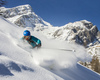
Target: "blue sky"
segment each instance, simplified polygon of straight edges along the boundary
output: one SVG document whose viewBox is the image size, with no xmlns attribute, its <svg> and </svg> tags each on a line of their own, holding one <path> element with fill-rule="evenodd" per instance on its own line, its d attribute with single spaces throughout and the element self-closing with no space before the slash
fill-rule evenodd
<svg viewBox="0 0 100 80">
<path fill-rule="evenodd" d="M 73 22 L 83 20 L 87 20 L 91 22 L 98 27 L 99 31 L 100 29 L 100 0 L 7 0 L 8 2 L 6 6 L 5 7 L 9 8 L 21 5 L 27 4 L 31 5 L 31 6 L 36 14 L 46 21 L 50 23 L 55 26 L 62 26 L 70 22 Z"/>
</svg>

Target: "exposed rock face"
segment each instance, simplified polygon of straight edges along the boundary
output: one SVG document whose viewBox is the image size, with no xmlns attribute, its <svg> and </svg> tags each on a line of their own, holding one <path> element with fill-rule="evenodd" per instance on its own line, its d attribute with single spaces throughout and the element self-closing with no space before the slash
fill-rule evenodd
<svg viewBox="0 0 100 80">
<path fill-rule="evenodd" d="M 98 31 L 97 36 L 100 40 L 100 31 Z"/>
<path fill-rule="evenodd" d="M 0 10 L 0 15 L 7 19 L 13 23 L 21 27 L 35 27 L 36 24 L 48 25 L 49 23 L 46 22 L 41 18 L 34 13 L 30 5 L 24 5 L 20 6 L 12 8 L 7 8 L 1 7 Z"/>
<path fill-rule="evenodd" d="M 97 27 L 90 22 L 86 21 L 87 20 L 81 20 L 83 21 L 73 22 L 75 23 L 70 23 L 64 26 L 63 27 L 63 28 L 56 30 L 54 34 L 53 35 L 55 38 L 59 38 L 63 40 L 63 39 L 66 40 L 70 41 L 74 41 L 80 44 L 83 44 L 85 46 L 90 43 L 94 41 L 96 38 L 98 31 Z"/>
<path fill-rule="evenodd" d="M 17 15 L 27 14 L 29 12 L 33 12 L 33 11 L 30 5 L 23 5 L 25 6 L 20 6 L 12 8 L 7 8 L 1 7 L 0 9 L 0 13 L 3 17 L 7 18 L 16 16 Z"/>
</svg>

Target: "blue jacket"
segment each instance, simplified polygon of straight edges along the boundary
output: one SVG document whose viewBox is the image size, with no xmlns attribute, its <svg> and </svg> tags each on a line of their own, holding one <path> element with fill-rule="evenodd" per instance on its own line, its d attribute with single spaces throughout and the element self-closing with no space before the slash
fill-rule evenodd
<svg viewBox="0 0 100 80">
<path fill-rule="evenodd" d="M 41 47 L 41 40 L 40 40 L 37 38 L 33 36 L 30 36 L 30 39 L 26 41 L 34 48 L 37 47 Z M 22 39 L 24 40 L 24 36 Z"/>
</svg>

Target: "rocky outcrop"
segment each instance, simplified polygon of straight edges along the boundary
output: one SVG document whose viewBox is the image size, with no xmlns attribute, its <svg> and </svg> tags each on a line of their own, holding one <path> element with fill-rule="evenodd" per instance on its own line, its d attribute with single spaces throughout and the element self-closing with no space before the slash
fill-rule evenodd
<svg viewBox="0 0 100 80">
<path fill-rule="evenodd" d="M 97 36 L 98 39 L 100 39 L 100 31 L 98 31 Z"/>
<path fill-rule="evenodd" d="M 0 10 L 0 15 L 7 19 L 13 23 L 21 27 L 35 27 L 36 24 L 41 24 L 42 26 L 47 25 L 49 24 L 50 26 L 50 24 L 44 21 L 44 20 L 34 13 L 30 5 L 21 5 L 23 6 L 18 6 L 13 8 L 9 8 L 1 7 Z"/>
<path fill-rule="evenodd" d="M 8 8 L 2 7 L 0 9 L 0 15 L 1 15 L 5 18 L 9 18 L 13 17 L 17 15 L 21 15 L 26 14 L 30 12 L 34 12 L 33 11 L 30 5 L 25 5 L 16 7 L 12 8 Z"/>
<path fill-rule="evenodd" d="M 94 41 L 96 38 L 98 31 L 97 27 L 90 22 L 85 20 L 81 20 L 83 21 L 79 21 L 72 23 L 70 23 L 62 27 L 64 28 L 60 29 L 59 29 L 54 32 L 53 36 L 56 38 L 62 38 L 60 39 L 64 40 L 62 39 L 70 41 L 75 41 L 77 43 L 85 45 L 83 46 L 88 46 L 86 45 Z"/>
</svg>

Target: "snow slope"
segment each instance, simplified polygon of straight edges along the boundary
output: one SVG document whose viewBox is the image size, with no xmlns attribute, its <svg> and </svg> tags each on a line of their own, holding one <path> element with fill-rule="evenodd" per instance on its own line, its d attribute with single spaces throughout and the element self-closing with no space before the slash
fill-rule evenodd
<svg viewBox="0 0 100 80">
<path fill-rule="evenodd" d="M 0 18 L 0 56 L 0 80 L 100 80 L 100 75 L 84 67 L 79 64 L 76 63 L 79 61 L 87 61 L 91 60 L 91 56 L 86 53 L 85 49 L 81 46 L 74 43 L 69 43 L 65 41 L 61 41 L 57 40 L 49 39 L 45 36 L 40 33 L 42 32 L 36 31 L 32 31 L 30 28 L 31 34 L 41 39 L 42 43 L 42 48 L 38 50 L 36 49 L 31 49 L 31 46 L 26 43 L 27 42 L 23 42 L 19 39 L 23 36 L 23 31 L 26 29 L 17 26 L 2 18 Z M 73 51 L 67 51 L 59 50 L 57 49 L 61 49 L 74 50 L 75 48 L 75 52 Z"/>
</svg>

